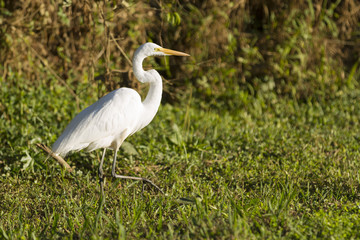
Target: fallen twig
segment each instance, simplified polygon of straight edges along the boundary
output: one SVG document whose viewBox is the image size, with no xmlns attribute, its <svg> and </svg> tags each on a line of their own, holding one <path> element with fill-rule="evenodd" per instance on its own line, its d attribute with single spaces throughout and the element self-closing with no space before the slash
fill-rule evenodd
<svg viewBox="0 0 360 240">
<path fill-rule="evenodd" d="M 73 170 L 67 162 L 60 156 L 53 153 L 50 148 L 43 144 L 39 143 L 37 143 L 36 146 L 40 148 L 47 153 L 56 160 L 69 172 L 72 172 Z"/>
</svg>

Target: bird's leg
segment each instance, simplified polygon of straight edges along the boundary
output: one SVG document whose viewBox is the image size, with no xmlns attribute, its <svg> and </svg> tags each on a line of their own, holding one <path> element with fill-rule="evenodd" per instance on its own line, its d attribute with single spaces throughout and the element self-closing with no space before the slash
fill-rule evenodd
<svg viewBox="0 0 360 240">
<path fill-rule="evenodd" d="M 115 150 L 114 158 L 113 162 L 112 171 L 112 175 L 114 178 L 127 179 L 138 180 L 143 182 L 143 188 L 142 188 L 144 191 L 144 183 L 149 183 L 153 186 L 163 194 L 165 193 L 156 185 L 150 180 L 145 178 L 139 177 L 125 176 L 116 174 L 115 172 L 116 166 L 116 162 L 117 150 Z"/>
<path fill-rule="evenodd" d="M 99 178 L 99 182 L 101 190 L 102 198 L 104 195 L 104 182 L 103 175 L 104 177 L 102 166 L 103 168 L 104 157 L 105 159 L 106 148 L 104 148 L 103 154 L 101 159 L 98 171 Z"/>
</svg>

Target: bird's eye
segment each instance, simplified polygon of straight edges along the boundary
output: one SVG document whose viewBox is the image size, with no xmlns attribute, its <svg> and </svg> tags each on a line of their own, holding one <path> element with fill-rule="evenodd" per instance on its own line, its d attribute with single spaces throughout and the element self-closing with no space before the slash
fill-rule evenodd
<svg viewBox="0 0 360 240">
<path fill-rule="evenodd" d="M 160 52 L 160 48 L 154 48 L 155 53 L 156 52 Z"/>
</svg>

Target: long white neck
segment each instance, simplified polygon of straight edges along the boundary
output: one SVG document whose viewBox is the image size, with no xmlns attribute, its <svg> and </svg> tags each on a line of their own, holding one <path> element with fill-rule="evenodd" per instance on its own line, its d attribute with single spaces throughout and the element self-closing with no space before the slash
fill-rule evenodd
<svg viewBox="0 0 360 240">
<path fill-rule="evenodd" d="M 144 113 L 143 117 L 146 123 L 143 127 L 150 123 L 153 118 L 158 110 L 161 101 L 162 93 L 162 80 L 160 75 L 157 71 L 153 69 L 148 71 L 144 71 L 142 67 L 142 62 L 146 56 L 139 55 L 134 57 L 133 62 L 133 69 L 135 77 L 142 83 L 150 82 L 150 87 L 148 93 L 143 103 L 144 109 Z"/>
</svg>

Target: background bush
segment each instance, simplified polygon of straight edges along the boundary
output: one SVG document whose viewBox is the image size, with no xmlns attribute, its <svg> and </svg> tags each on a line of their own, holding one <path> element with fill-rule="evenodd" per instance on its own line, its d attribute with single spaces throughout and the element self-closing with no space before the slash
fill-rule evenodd
<svg viewBox="0 0 360 240">
<path fill-rule="evenodd" d="M 29 85 L 41 81 L 47 81 L 50 75 L 55 75 L 59 84 L 67 84 L 70 91 L 75 95 L 77 90 L 76 83 L 86 81 L 93 83 L 100 79 L 106 86 L 108 91 L 124 85 L 138 86 L 132 74 L 130 61 L 135 49 L 141 44 L 147 41 L 153 41 L 166 47 L 181 50 L 192 54 L 192 59 L 174 58 L 162 68 L 162 75 L 167 79 L 178 80 L 166 85 L 166 100 L 174 99 L 178 92 L 184 89 L 183 79 L 196 88 L 201 98 L 227 97 L 229 89 L 243 88 L 250 91 L 267 90 L 274 91 L 280 95 L 289 95 L 299 99 L 304 99 L 315 94 L 320 96 L 330 94 L 343 85 L 351 86 L 355 84 L 353 80 L 359 63 L 360 43 L 359 16 L 360 17 L 359 3 L 355 0 L 333 1 L 281 1 L 277 0 L 259 1 L 145 1 L 53 1 L 47 0 L 23 1 L 1 0 L 1 28 L 0 47 L 1 75 L 3 80 L 8 81 L 10 72 L 15 72 L 27 79 Z M 164 61 L 156 58 L 152 63 Z"/>
</svg>

